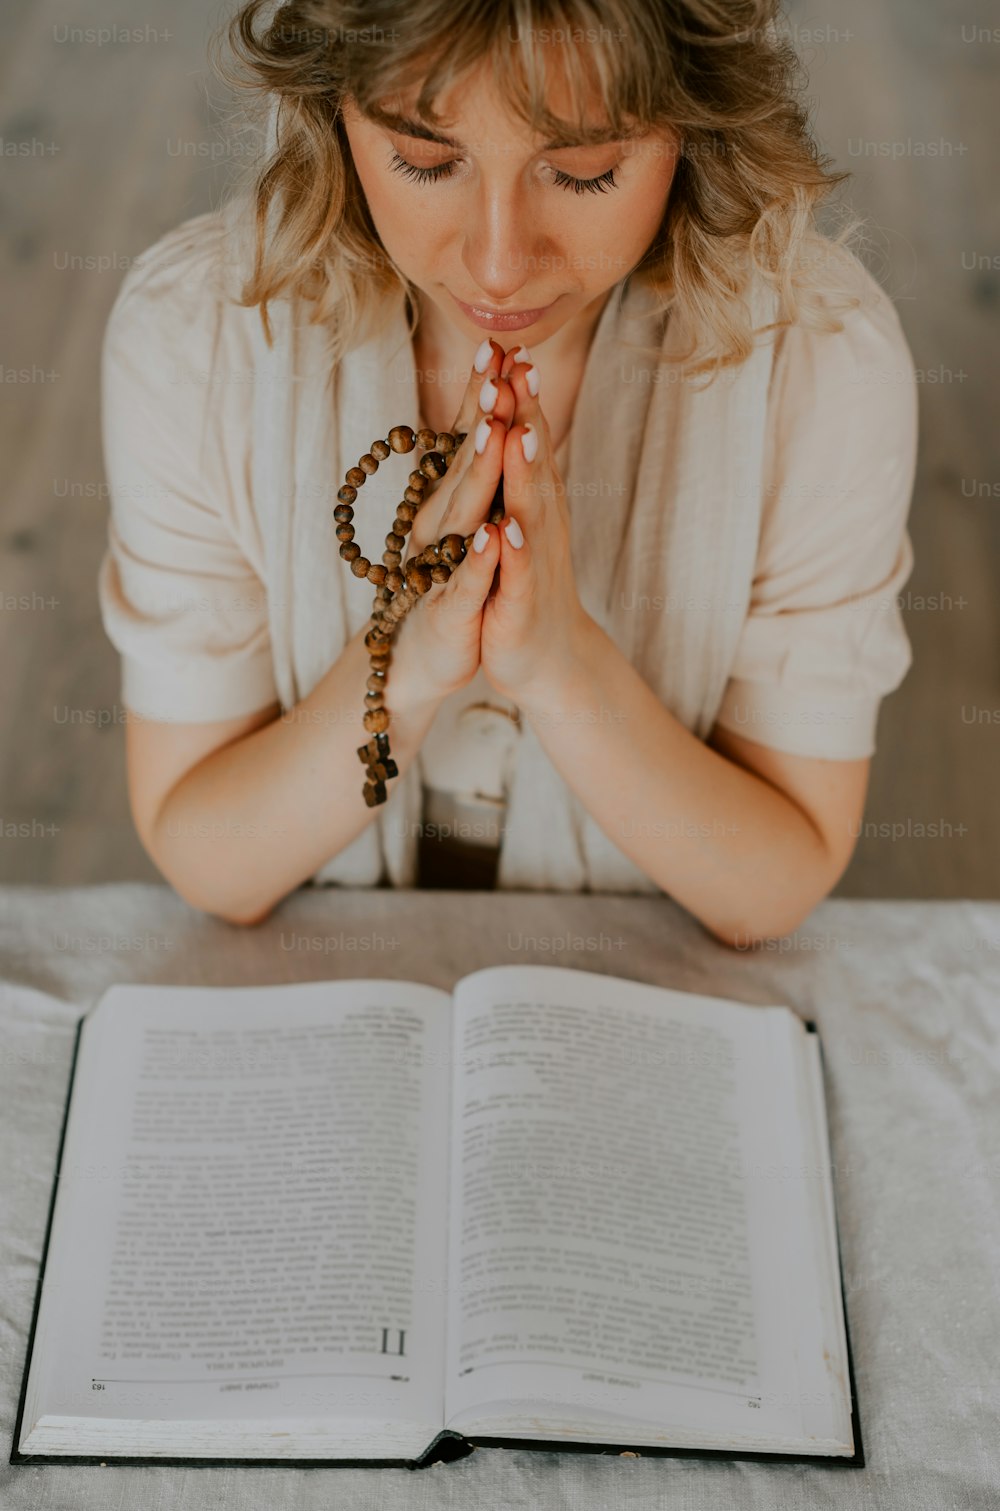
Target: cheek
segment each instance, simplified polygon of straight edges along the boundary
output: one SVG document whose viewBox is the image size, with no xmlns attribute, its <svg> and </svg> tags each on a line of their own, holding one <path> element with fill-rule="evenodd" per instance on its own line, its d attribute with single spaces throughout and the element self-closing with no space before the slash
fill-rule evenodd
<svg viewBox="0 0 1000 1511">
<path fill-rule="evenodd" d="M 392 183 L 386 184 L 384 174 L 381 180 L 377 179 L 368 203 L 375 227 L 383 246 L 395 264 L 408 276 L 418 283 L 424 278 L 426 269 L 434 263 L 433 224 L 429 225 L 425 207 L 415 203 L 404 185 L 398 192 Z"/>
<path fill-rule="evenodd" d="M 638 248 L 641 255 L 656 236 L 664 218 L 675 173 L 674 161 L 661 162 L 648 164 L 636 178 L 628 203 L 622 208 L 621 221 L 633 248 Z"/>
<path fill-rule="evenodd" d="M 619 263 L 630 266 L 641 257 L 658 232 L 666 207 L 672 175 L 660 173 L 637 175 L 617 190 L 610 191 L 596 209 L 589 202 L 576 220 L 572 238 L 577 245 L 588 244 L 601 259 L 600 265 L 607 267 Z"/>
<path fill-rule="evenodd" d="M 619 207 L 621 218 L 621 234 L 645 245 L 658 231 L 666 210 L 678 163 L 677 149 L 674 144 L 642 145 L 631 164 L 629 179 L 623 184 Z"/>
</svg>

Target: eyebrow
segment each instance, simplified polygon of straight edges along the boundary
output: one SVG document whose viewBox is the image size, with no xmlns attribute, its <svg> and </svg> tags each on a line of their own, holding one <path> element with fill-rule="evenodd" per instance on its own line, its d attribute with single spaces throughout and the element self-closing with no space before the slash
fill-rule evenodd
<svg viewBox="0 0 1000 1511">
<path fill-rule="evenodd" d="M 463 150 L 462 143 L 441 133 L 436 132 L 421 122 L 406 116 L 382 111 L 376 117 L 377 122 L 403 134 L 458 150 Z M 628 140 L 627 136 L 620 135 L 613 126 L 584 128 L 573 134 L 566 134 L 545 144 L 540 150 L 549 151 L 581 146 L 602 145 Z"/>
</svg>

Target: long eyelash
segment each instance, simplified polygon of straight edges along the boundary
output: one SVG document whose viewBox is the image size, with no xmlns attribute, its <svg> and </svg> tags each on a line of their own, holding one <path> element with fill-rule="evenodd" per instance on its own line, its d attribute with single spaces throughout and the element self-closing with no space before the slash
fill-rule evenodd
<svg viewBox="0 0 1000 1511">
<path fill-rule="evenodd" d="M 422 183 L 433 182 L 450 176 L 454 171 L 456 164 L 452 161 L 426 168 L 411 164 L 394 150 L 390 162 L 391 169 L 414 181 Z M 605 193 L 608 189 L 618 187 L 613 168 L 593 179 L 577 179 L 559 170 L 553 169 L 556 184 L 577 193 Z"/>
<path fill-rule="evenodd" d="M 617 187 L 613 168 L 607 171 L 596 178 L 587 180 L 574 178 L 557 169 L 554 169 L 556 183 L 561 187 L 572 188 L 575 193 L 592 192 L 606 193 L 607 189 Z"/>
<path fill-rule="evenodd" d="M 393 150 L 390 166 L 392 169 L 417 182 L 431 182 L 451 175 L 455 167 L 454 161 L 427 168 L 411 164 Z"/>
</svg>

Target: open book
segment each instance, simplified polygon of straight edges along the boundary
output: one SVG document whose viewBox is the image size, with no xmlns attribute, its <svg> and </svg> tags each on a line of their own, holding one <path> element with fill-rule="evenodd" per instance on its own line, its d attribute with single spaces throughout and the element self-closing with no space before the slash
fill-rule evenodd
<svg viewBox="0 0 1000 1511">
<path fill-rule="evenodd" d="M 11 1460 L 426 1464 L 488 1446 L 809 1458 L 863 1464 L 843 1301 L 818 1036 L 786 1007 L 749 1006 L 564 967 L 521 965 L 476 970 L 448 992 L 401 980 L 366 979 L 246 988 L 115 986 L 81 1019 Z"/>
</svg>

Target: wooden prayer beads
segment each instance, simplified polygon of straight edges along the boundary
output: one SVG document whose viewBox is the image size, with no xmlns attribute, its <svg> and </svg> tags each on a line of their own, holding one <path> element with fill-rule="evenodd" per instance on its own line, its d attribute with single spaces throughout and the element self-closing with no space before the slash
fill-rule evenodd
<svg viewBox="0 0 1000 1511">
<path fill-rule="evenodd" d="M 367 680 L 363 724 L 373 738 L 356 750 L 367 777 L 361 791 L 369 807 L 386 802 L 386 782 L 399 774 L 390 752 L 388 729 L 391 717 L 383 699 L 391 659 L 392 637 L 406 613 L 434 583 L 447 582 L 468 551 L 473 537 L 451 533 L 426 547 L 401 566 L 405 539 L 423 502 L 428 485 L 444 476 L 466 435 L 398 425 L 389 429 L 388 438 L 373 441 L 369 452 L 347 471 L 334 513 L 340 557 L 349 563 L 353 574 L 372 583 L 376 590 L 371 624 L 364 641 L 370 655 L 370 674 Z M 353 513 L 359 489 L 391 453 L 407 454 L 417 447 L 424 453 L 417 468 L 409 473 L 408 484 L 385 542 L 381 564 L 367 559 L 354 539 Z"/>
</svg>

